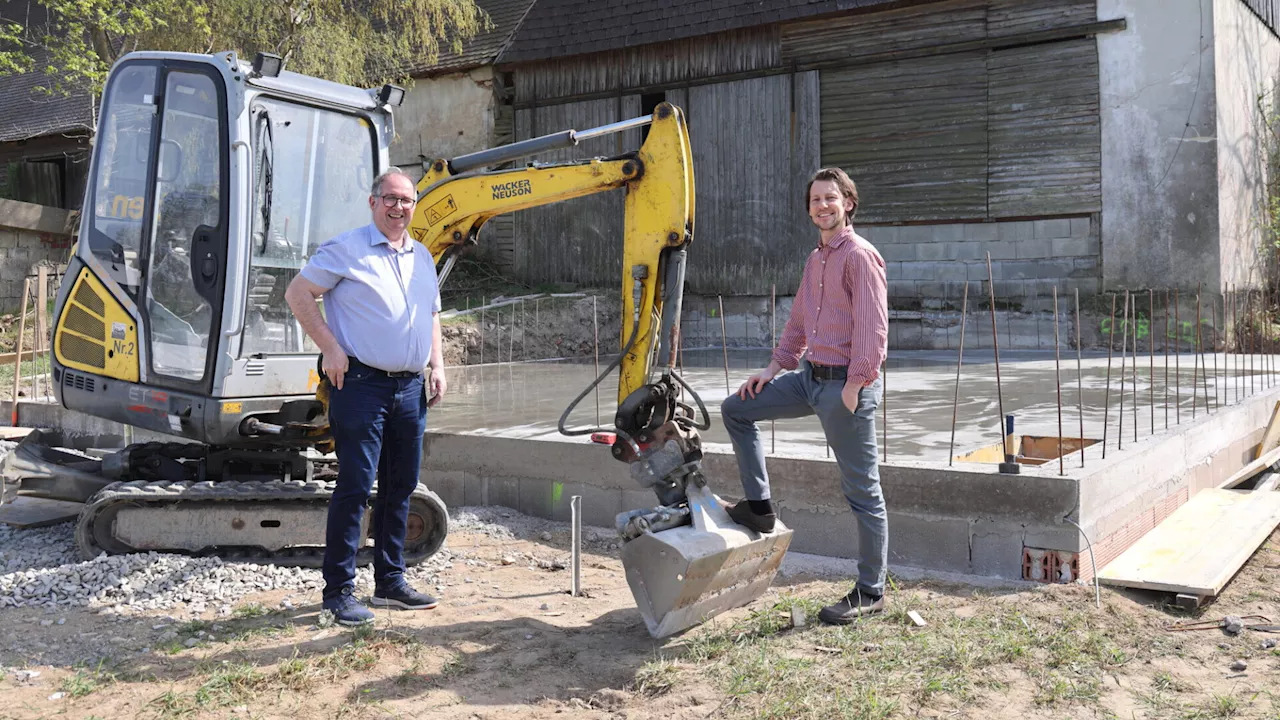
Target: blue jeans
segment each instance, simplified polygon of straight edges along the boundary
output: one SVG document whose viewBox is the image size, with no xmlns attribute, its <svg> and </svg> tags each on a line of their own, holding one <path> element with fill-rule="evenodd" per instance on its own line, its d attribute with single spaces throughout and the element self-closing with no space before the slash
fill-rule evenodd
<svg viewBox="0 0 1280 720">
<path fill-rule="evenodd" d="M 374 575 L 376 588 L 389 588 L 400 582 L 406 569 L 403 556 L 411 494 L 417 487 L 427 412 L 423 377 L 392 378 L 355 363 L 345 375 L 343 390 L 331 389 L 329 417 L 339 468 L 335 491 L 329 503 L 323 573 L 325 584 L 323 598 L 338 596 L 345 587 L 354 587 L 357 551 L 361 536 L 361 521 L 377 477 L 378 487 L 371 524 L 374 529 Z"/>
<path fill-rule="evenodd" d="M 780 373 L 753 398 L 741 399 L 735 394 L 730 395 L 721 405 L 722 419 L 733 443 L 745 496 L 751 500 L 766 500 L 771 496 L 757 421 L 782 419 L 818 415 L 841 474 L 843 493 L 856 519 L 858 534 L 858 589 L 875 594 L 883 594 L 886 576 L 888 528 L 886 508 L 879 480 L 875 415 L 882 399 L 883 382 L 880 378 L 860 391 L 857 412 L 849 412 L 841 398 L 844 379 L 820 380 L 812 378 L 808 361 L 802 361 L 797 371 Z"/>
</svg>

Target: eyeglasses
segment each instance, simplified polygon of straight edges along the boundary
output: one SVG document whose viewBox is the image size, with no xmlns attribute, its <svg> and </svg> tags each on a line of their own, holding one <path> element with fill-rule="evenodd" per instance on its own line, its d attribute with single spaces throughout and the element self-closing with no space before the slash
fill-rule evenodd
<svg viewBox="0 0 1280 720">
<path fill-rule="evenodd" d="M 416 199 L 412 198 L 408 198 L 390 195 L 380 195 L 376 197 L 381 197 L 383 205 L 388 208 L 393 208 L 399 205 L 411 206 L 416 203 Z"/>
</svg>

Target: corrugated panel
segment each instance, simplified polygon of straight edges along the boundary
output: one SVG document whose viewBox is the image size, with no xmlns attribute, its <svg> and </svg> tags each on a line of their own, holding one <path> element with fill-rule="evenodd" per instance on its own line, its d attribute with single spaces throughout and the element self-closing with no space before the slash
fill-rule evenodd
<svg viewBox="0 0 1280 720">
<path fill-rule="evenodd" d="M 696 226 L 687 275 L 692 292 L 768 295 L 771 282 L 779 282 L 779 293 L 795 289 L 786 283 L 798 282 L 797 262 L 801 262 L 812 240 L 795 221 L 799 195 L 788 178 L 791 164 L 791 76 L 783 75 L 690 87 L 688 113 L 695 168 L 696 190 Z"/>
<path fill-rule="evenodd" d="M 527 283 L 569 282 L 587 285 L 622 282 L 623 194 L 620 189 L 514 213 L 513 270 L 518 278 Z M 523 139 L 569 129 L 583 129 L 606 124 L 639 114 L 639 98 L 616 98 L 518 110 L 516 114 L 516 138 Z M 576 147 L 541 154 L 534 159 L 544 163 L 617 154 L 619 141 L 612 135 L 588 140 Z M 639 129 L 621 133 L 624 148 L 639 147 Z"/>
<path fill-rule="evenodd" d="M 865 222 L 976 219 L 987 216 L 987 89 L 986 52 L 976 52 L 879 64 L 821 72 L 822 163 L 842 167 L 858 183 L 861 200 L 859 215 Z"/>
<path fill-rule="evenodd" d="M 991 0 L 988 15 L 988 35 L 994 37 L 1042 31 L 1060 27 L 1090 23 L 1097 20 L 1097 0 Z"/>
<path fill-rule="evenodd" d="M 992 52 L 989 62 L 990 99 L 989 210 L 991 217 L 1009 217 L 1101 211 L 1099 85 L 1096 43 L 1091 38 Z"/>
<path fill-rule="evenodd" d="M 861 14 L 788 24 L 781 28 L 781 59 L 784 64 L 817 62 L 850 59 L 888 52 L 916 49 L 943 44 L 986 39 L 987 12 L 985 0 L 959 0 L 866 15 Z"/>
</svg>

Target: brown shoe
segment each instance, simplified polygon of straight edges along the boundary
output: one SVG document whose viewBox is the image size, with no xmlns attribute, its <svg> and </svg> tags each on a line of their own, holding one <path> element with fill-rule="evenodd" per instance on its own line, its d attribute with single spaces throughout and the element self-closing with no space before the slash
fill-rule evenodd
<svg viewBox="0 0 1280 720">
<path fill-rule="evenodd" d="M 885 606 L 885 598 L 882 596 L 874 598 L 855 588 L 837 603 L 823 608 L 819 614 L 819 619 L 826 624 L 842 625 L 851 624 L 863 616 L 882 612 Z"/>
<path fill-rule="evenodd" d="M 734 522 L 762 534 L 767 534 L 774 531 L 776 520 L 776 513 L 770 513 L 760 515 L 756 514 L 750 507 L 748 499 L 744 499 L 726 507 L 727 513 Z"/>
</svg>

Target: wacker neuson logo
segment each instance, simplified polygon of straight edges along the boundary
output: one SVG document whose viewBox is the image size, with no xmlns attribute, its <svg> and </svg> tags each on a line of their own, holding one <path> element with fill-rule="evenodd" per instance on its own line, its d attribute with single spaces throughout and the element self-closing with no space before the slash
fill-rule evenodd
<svg viewBox="0 0 1280 720">
<path fill-rule="evenodd" d="M 510 198 L 530 194 L 532 193 L 531 184 L 528 179 L 513 181 L 498 185 L 492 186 L 492 197 L 494 200 Z"/>
</svg>

